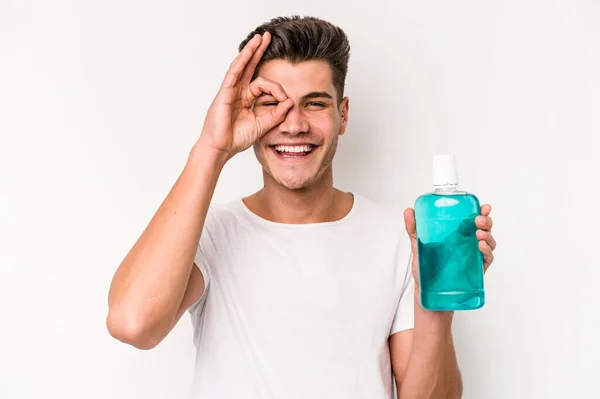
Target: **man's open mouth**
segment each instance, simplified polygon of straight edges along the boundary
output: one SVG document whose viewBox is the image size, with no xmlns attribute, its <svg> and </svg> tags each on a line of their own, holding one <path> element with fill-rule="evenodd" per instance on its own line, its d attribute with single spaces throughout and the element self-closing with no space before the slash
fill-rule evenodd
<svg viewBox="0 0 600 399">
<path fill-rule="evenodd" d="M 309 144 L 304 144 L 302 145 L 279 145 L 271 146 L 276 152 L 279 155 L 285 157 L 301 157 L 309 155 L 313 151 L 316 146 Z"/>
</svg>

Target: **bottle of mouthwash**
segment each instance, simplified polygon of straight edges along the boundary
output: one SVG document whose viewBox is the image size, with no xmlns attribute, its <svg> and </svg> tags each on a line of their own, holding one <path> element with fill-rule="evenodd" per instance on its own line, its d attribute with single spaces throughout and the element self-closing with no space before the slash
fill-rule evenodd
<svg viewBox="0 0 600 399">
<path fill-rule="evenodd" d="M 433 192 L 419 196 L 415 204 L 415 215 L 417 231 L 420 292 L 420 300 L 423 308 L 435 311 L 458 310 L 471 310 L 481 308 L 485 303 L 483 280 L 483 258 L 478 246 L 475 219 L 480 213 L 480 203 L 476 196 L 458 189 L 458 176 L 455 158 L 453 154 L 433 156 Z"/>
</svg>

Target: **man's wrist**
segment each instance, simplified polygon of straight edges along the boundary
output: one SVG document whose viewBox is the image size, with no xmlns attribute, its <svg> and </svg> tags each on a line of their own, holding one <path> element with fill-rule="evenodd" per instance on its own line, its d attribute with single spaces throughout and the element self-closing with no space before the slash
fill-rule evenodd
<svg viewBox="0 0 600 399">
<path fill-rule="evenodd" d="M 188 163 L 196 165 L 200 164 L 211 167 L 220 172 L 220 171 L 231 157 L 223 151 L 219 151 L 212 148 L 201 137 L 192 148 L 189 154 Z"/>
<path fill-rule="evenodd" d="M 216 185 L 218 179 L 227 160 L 224 154 L 222 154 L 198 142 L 192 148 L 189 153 L 181 178 L 189 183 L 193 186 L 204 190 L 209 189 L 212 196 L 212 191 Z"/>
<path fill-rule="evenodd" d="M 420 288 L 418 284 L 415 284 L 415 292 L 414 299 L 415 307 L 414 311 L 415 325 L 415 330 L 423 330 L 442 333 L 446 332 L 450 332 L 454 315 L 454 311 L 434 311 L 428 310 L 422 307 L 420 301 Z"/>
</svg>

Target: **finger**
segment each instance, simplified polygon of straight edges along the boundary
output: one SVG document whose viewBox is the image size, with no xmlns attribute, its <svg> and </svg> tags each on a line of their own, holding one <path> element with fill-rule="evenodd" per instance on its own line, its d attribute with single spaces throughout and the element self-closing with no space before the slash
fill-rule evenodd
<svg viewBox="0 0 600 399">
<path fill-rule="evenodd" d="M 222 84 L 221 89 L 234 87 L 242 75 L 246 66 L 262 42 L 262 36 L 257 34 L 248 42 L 231 64 Z"/>
<path fill-rule="evenodd" d="M 478 240 L 482 240 L 485 241 L 492 250 L 492 251 L 496 249 L 496 242 L 491 232 L 482 230 L 477 230 L 476 235 Z"/>
<path fill-rule="evenodd" d="M 493 222 L 490 216 L 479 216 L 475 219 L 476 225 L 479 229 L 490 231 L 491 230 L 493 226 Z"/>
<path fill-rule="evenodd" d="M 252 82 L 248 87 L 249 93 L 252 101 L 258 97 L 263 93 L 270 94 L 276 99 L 280 102 L 284 101 L 288 98 L 281 85 L 278 83 L 259 77 Z"/>
<path fill-rule="evenodd" d="M 491 205 L 487 204 L 485 204 L 481 206 L 481 213 L 483 216 L 487 216 L 491 213 L 492 207 L 491 209 Z"/>
<path fill-rule="evenodd" d="M 484 263 L 484 271 L 492 264 L 494 260 L 494 256 L 492 250 L 485 241 L 479 241 L 479 248 L 483 255 Z"/>
<path fill-rule="evenodd" d="M 272 129 L 279 124 L 284 120 L 285 116 L 289 110 L 293 105 L 293 100 L 287 99 L 278 104 L 276 107 L 261 115 L 257 117 L 257 122 L 259 129 L 259 138 L 263 136 L 267 132 Z"/>
<path fill-rule="evenodd" d="M 269 32 L 265 32 L 262 37 L 262 40 L 259 47 L 254 53 L 252 57 L 248 63 L 245 67 L 242 77 L 240 79 L 240 84 L 249 84 L 251 80 L 256 68 L 268 46 L 270 43 L 271 36 Z"/>
<path fill-rule="evenodd" d="M 414 215 L 414 209 L 412 208 L 407 208 L 404 212 L 404 216 L 405 226 L 408 233 L 411 237 L 412 238 L 416 238 L 416 223 Z"/>
</svg>

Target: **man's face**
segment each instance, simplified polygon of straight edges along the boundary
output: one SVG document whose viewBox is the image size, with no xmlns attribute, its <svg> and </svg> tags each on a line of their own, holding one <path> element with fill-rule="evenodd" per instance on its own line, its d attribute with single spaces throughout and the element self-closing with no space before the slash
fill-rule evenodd
<svg viewBox="0 0 600 399">
<path fill-rule="evenodd" d="M 254 151 L 265 172 L 265 179 L 272 179 L 280 185 L 292 190 L 308 187 L 317 182 L 325 173 L 329 173 L 337 146 L 338 136 L 344 133 L 348 114 L 348 98 L 343 99 L 340 105 L 337 100 L 337 92 L 333 84 L 331 67 L 324 61 L 305 61 L 294 65 L 284 60 L 273 60 L 261 65 L 258 76 L 280 84 L 288 97 L 295 102 L 282 123 L 272 129 L 254 144 Z M 271 111 L 277 104 L 277 100 L 271 95 L 264 94 L 255 100 L 254 111 L 257 115 Z"/>
</svg>

